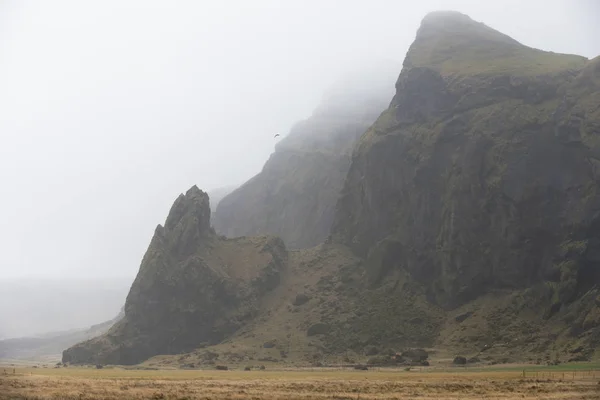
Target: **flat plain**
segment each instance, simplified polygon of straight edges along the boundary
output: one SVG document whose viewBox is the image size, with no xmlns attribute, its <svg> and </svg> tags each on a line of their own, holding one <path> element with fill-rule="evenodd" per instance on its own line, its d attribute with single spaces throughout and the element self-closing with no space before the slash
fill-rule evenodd
<svg viewBox="0 0 600 400">
<path fill-rule="evenodd" d="M 203 370 L 132 370 L 117 368 L 96 369 L 90 368 L 15 368 L 9 366 L 0 368 L 0 399 L 104 399 L 109 400 L 132 399 L 264 399 L 268 400 L 323 399 L 411 399 L 415 400 L 430 399 L 600 399 L 600 371 L 582 368 L 561 369 L 538 369 L 526 371 L 516 368 L 489 370 L 466 370 L 462 369 L 439 371 L 432 370 L 414 371 L 379 369 L 364 371 L 341 369 L 223 371 Z"/>
</svg>

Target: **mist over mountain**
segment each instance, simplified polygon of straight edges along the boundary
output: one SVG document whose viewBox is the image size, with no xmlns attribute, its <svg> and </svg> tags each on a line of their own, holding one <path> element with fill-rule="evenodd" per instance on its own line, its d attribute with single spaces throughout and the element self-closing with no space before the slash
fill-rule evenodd
<svg viewBox="0 0 600 400">
<path fill-rule="evenodd" d="M 223 198 L 214 210 L 213 224 L 217 232 L 229 237 L 252 235 L 275 235 L 281 237 L 289 248 L 295 249 L 309 247 L 319 244 L 329 235 L 334 216 L 336 203 L 350 164 L 352 150 L 355 142 L 387 106 L 393 94 L 393 84 L 401 64 L 388 60 L 374 60 L 371 65 L 359 69 L 342 77 L 324 93 L 320 102 L 309 117 L 296 123 L 277 143 L 275 151 L 269 158 L 259 173 Z"/>
<path fill-rule="evenodd" d="M 50 332 L 65 331 L 73 329 L 87 328 L 98 323 L 113 319 L 121 310 L 133 279 L 125 278 L 85 279 L 67 278 L 61 279 L 20 279 L 0 280 L 0 330 L 5 338 L 12 338 L 38 336 Z"/>
<path fill-rule="evenodd" d="M 209 191 L 210 201 L 210 206 L 212 211 L 216 210 L 221 200 L 230 193 L 238 187 L 234 185 L 229 185 L 231 186 L 216 188 Z"/>
</svg>

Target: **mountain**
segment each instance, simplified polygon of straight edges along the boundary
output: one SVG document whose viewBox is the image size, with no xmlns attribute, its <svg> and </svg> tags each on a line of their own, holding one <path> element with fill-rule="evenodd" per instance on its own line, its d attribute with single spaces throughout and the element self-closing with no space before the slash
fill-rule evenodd
<svg viewBox="0 0 600 400">
<path fill-rule="evenodd" d="M 598 133 L 598 96 L 595 88 L 582 82 L 597 83 L 586 77 L 597 64 L 582 57 L 549 53 L 529 48 L 459 13 L 434 13 L 426 17 L 408 54 L 396 85 L 397 92 L 389 107 L 362 138 L 356 149 L 338 208 L 334 232 L 359 255 L 368 259 L 372 279 L 382 279 L 391 268 L 401 268 L 426 286 L 433 301 L 446 307 L 457 306 L 497 287 L 523 288 L 556 277 L 558 283 L 590 273 L 576 250 L 594 252 L 596 214 L 600 209 L 595 161 L 598 149 L 595 143 Z M 566 298 L 579 289 L 572 287 Z"/>
<path fill-rule="evenodd" d="M 78 343 L 103 334 L 114 324 L 124 316 L 123 311 L 119 315 L 111 320 L 98 324 L 85 329 L 74 329 L 62 332 L 54 332 L 48 333 L 34 337 L 29 337 L 0 340 L 0 359 L 23 360 L 31 360 L 36 361 L 61 359 L 62 351 Z"/>
<path fill-rule="evenodd" d="M 211 221 L 215 221 L 216 215 L 215 210 L 217 209 L 218 205 L 222 199 L 236 189 L 236 186 L 225 186 L 227 187 L 222 187 L 214 189 L 208 192 L 210 200 L 211 214 Z"/>
<path fill-rule="evenodd" d="M 534 50 L 464 15 L 453 12 L 435 12 L 425 17 L 404 62 L 392 101 L 354 145 L 347 174 L 338 197 L 330 235 L 321 244 L 309 249 L 289 250 L 275 237 L 222 238 L 211 229 L 208 196 L 195 187 L 177 199 L 164 226 L 158 227 L 128 297 L 124 317 L 107 334 L 64 351 L 63 360 L 75 363 L 140 363 L 192 367 L 220 363 L 276 362 L 293 364 L 363 361 L 374 355 L 373 363 L 393 362 L 389 355 L 413 347 L 427 347 L 439 360 L 462 354 L 485 362 L 586 360 L 599 357 L 600 333 L 600 256 L 598 153 L 600 130 L 600 60 Z M 405 351 L 406 358 L 414 358 L 415 352 Z"/>
<path fill-rule="evenodd" d="M 341 352 L 346 342 L 334 338 L 342 334 L 344 326 L 334 324 L 342 321 L 356 326 L 355 335 L 361 335 L 361 330 L 387 332 L 384 327 L 392 327 L 404 332 L 417 344 L 431 339 L 431 331 L 426 328 L 417 331 L 402 326 L 406 321 L 436 313 L 420 306 L 418 295 L 408 292 L 400 298 L 410 297 L 415 307 L 391 323 L 378 319 L 382 314 L 370 315 L 370 308 L 376 305 L 386 309 L 390 316 L 397 311 L 396 304 L 385 300 L 385 290 L 366 293 L 360 283 L 360 261 L 343 246 L 329 244 L 302 251 L 288 251 L 281 239 L 269 236 L 246 237 L 227 239 L 217 235 L 210 225 L 210 209 L 208 195 L 194 186 L 175 200 L 164 225 L 157 227 L 125 303 L 125 316 L 103 335 L 72 346 L 63 352 L 63 362 L 77 364 L 136 364 L 160 354 L 182 354 L 200 348 L 213 349 L 196 355 L 196 363 L 212 362 L 215 347 L 226 343 L 228 357 L 239 360 L 262 356 L 272 360 L 295 351 L 295 359 L 312 360 L 322 353 L 314 342 L 322 340 Z M 326 337 L 322 334 L 332 332 Z"/>
<path fill-rule="evenodd" d="M 192 350 L 200 345 L 218 343 L 252 319 L 260 302 L 278 283 L 286 263 L 287 254 L 281 239 L 266 237 L 223 239 L 218 237 L 210 225 L 210 208 L 208 195 L 194 186 L 175 201 L 164 224 L 157 227 L 125 303 L 125 316 L 105 335 L 72 347 L 63 353 L 63 362 L 77 362 L 123 364 L 137 363 L 157 354 L 169 354 Z"/>
<path fill-rule="evenodd" d="M 600 60 L 541 51 L 528 47 L 464 15 L 453 12 L 436 12 L 426 16 L 406 57 L 391 105 L 362 137 L 353 154 L 352 162 L 338 205 L 333 231 L 337 240 L 349 246 L 364 261 L 370 280 L 375 283 L 401 272 L 425 291 L 430 302 L 449 311 L 472 304 L 470 312 L 475 312 L 475 303 L 486 295 L 502 293 L 508 304 L 493 323 L 471 326 L 470 338 L 455 332 L 456 346 L 479 345 L 505 334 L 505 340 L 529 341 L 532 347 L 555 335 L 567 342 L 598 340 L 598 307 L 594 302 L 600 281 L 600 218 L 599 174 L 600 102 Z M 537 340 L 534 336 L 545 330 L 548 336 Z"/>
<path fill-rule="evenodd" d="M 399 66 L 392 62 L 373 65 L 350 75 L 333 86 L 323 97 L 320 104 L 309 118 L 294 125 L 289 134 L 282 139 L 260 173 L 231 193 L 223 198 L 216 210 L 213 223 L 217 232 L 228 237 L 256 235 L 275 235 L 281 237 L 290 249 L 306 248 L 321 243 L 329 234 L 335 211 L 335 205 L 350 164 L 351 152 L 354 143 L 388 105 L 393 93 L 392 83 L 396 77 Z"/>
</svg>

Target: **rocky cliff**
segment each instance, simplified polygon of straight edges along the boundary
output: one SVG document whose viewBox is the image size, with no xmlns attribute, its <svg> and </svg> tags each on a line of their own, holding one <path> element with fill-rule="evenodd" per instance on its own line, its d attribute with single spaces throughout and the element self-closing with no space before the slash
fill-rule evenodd
<svg viewBox="0 0 600 400">
<path fill-rule="evenodd" d="M 193 186 L 185 195 L 180 195 L 174 203 L 163 226 L 159 225 L 144 256 L 137 276 L 127 297 L 124 318 L 111 328 L 107 334 L 67 349 L 63 354 L 63 362 L 90 363 L 131 364 L 140 362 L 156 354 L 172 354 L 192 350 L 198 346 L 218 343 L 253 318 L 261 298 L 279 284 L 279 274 L 285 269 L 287 255 L 282 240 L 275 238 L 261 237 L 227 240 L 218 238 L 210 226 L 210 209 L 208 195 Z"/>
<path fill-rule="evenodd" d="M 195 187 L 175 202 L 164 227 L 158 227 L 127 300 L 124 318 L 105 335 L 64 351 L 65 362 L 136 363 L 154 355 L 191 351 L 176 358 L 149 360 L 150 365 L 195 366 L 220 362 L 352 362 L 374 354 L 385 363 L 396 350 L 411 346 L 432 346 L 441 357 L 459 353 L 485 361 L 582 360 L 593 357 L 600 343 L 600 140 L 600 60 L 550 53 L 530 48 L 459 13 L 431 13 L 423 21 L 397 80 L 394 99 L 355 145 L 337 205 L 331 235 L 321 246 L 287 252 L 281 240 L 268 237 L 221 239 L 210 229 L 208 197 Z M 285 208 L 295 190 L 312 190 L 330 200 L 332 195 L 322 185 L 333 173 L 315 161 L 314 179 L 306 179 L 303 157 L 296 158 L 281 145 L 261 174 L 223 200 L 218 208 L 235 220 L 238 208 L 227 208 L 248 197 L 248 207 L 282 235 L 294 226 L 299 232 L 289 241 L 300 248 L 305 230 L 316 236 L 314 226 Z M 254 194 L 278 207 L 275 215 L 255 207 Z M 280 152 L 288 156 L 280 169 L 266 173 Z M 304 171 L 298 176 L 284 171 Z M 315 179 L 315 187 L 304 186 Z"/>
<path fill-rule="evenodd" d="M 362 138 L 354 153 L 352 163 L 338 207 L 335 226 L 335 233 L 361 256 L 367 258 L 373 280 L 383 279 L 393 268 L 402 268 L 427 287 L 432 301 L 449 308 L 462 304 L 494 288 L 525 288 L 540 282 L 554 282 L 558 301 L 567 301 L 598 281 L 596 261 L 600 204 L 597 163 L 598 151 L 598 63 L 581 57 L 551 53 L 529 48 L 459 13 L 432 13 L 425 18 L 408 53 L 390 106 Z"/>
<path fill-rule="evenodd" d="M 229 237 L 266 234 L 280 236 L 289 248 L 306 248 L 320 243 L 328 236 L 333 219 L 336 201 L 349 167 L 351 151 L 354 143 L 388 105 L 393 93 L 393 84 L 399 68 L 395 63 L 386 63 L 350 76 L 330 89 L 323 98 L 321 103 L 309 118 L 296 124 L 287 136 L 282 139 L 260 173 L 223 199 L 218 205 L 213 223 L 217 232 Z"/>
</svg>

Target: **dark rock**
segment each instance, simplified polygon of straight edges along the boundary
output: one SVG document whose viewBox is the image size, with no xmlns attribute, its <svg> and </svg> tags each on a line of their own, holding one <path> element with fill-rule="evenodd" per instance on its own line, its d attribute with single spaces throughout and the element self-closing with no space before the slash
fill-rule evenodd
<svg viewBox="0 0 600 400">
<path fill-rule="evenodd" d="M 461 356 L 454 357 L 453 364 L 458 365 L 463 365 L 467 364 L 467 360 L 465 357 Z"/>
<path fill-rule="evenodd" d="M 401 355 L 402 358 L 408 359 L 413 362 L 419 362 L 425 360 L 427 360 L 429 356 L 428 352 L 426 350 L 417 348 L 418 349 L 409 349 L 402 352 Z"/>
<path fill-rule="evenodd" d="M 368 367 L 365 365 L 355 365 L 354 368 L 356 370 L 368 370 Z"/>
<path fill-rule="evenodd" d="M 455 321 L 459 323 L 461 323 L 468 318 L 474 313 L 470 311 L 459 315 L 455 317 Z"/>
<path fill-rule="evenodd" d="M 275 340 L 272 340 L 268 341 L 263 344 L 263 348 L 274 348 L 276 346 L 276 342 Z"/>
<path fill-rule="evenodd" d="M 312 336 L 322 334 L 326 334 L 329 332 L 330 328 L 331 327 L 327 324 L 323 323 L 316 323 L 308 328 L 307 332 L 307 336 Z"/>
<path fill-rule="evenodd" d="M 217 365 L 215 368 L 218 370 L 228 370 L 228 367 L 223 365 Z"/>
<path fill-rule="evenodd" d="M 584 347 L 583 346 L 579 346 L 575 348 L 571 350 L 570 349 L 570 353 L 574 354 L 582 352 L 584 349 Z"/>
<path fill-rule="evenodd" d="M 588 355 L 582 354 L 578 354 L 574 356 L 570 358 L 569 358 L 568 362 L 581 362 L 590 361 L 590 357 Z"/>
<path fill-rule="evenodd" d="M 310 300 L 310 297 L 305 294 L 298 294 L 295 298 L 293 302 L 293 305 L 298 306 L 300 306 L 306 303 Z"/>
</svg>

